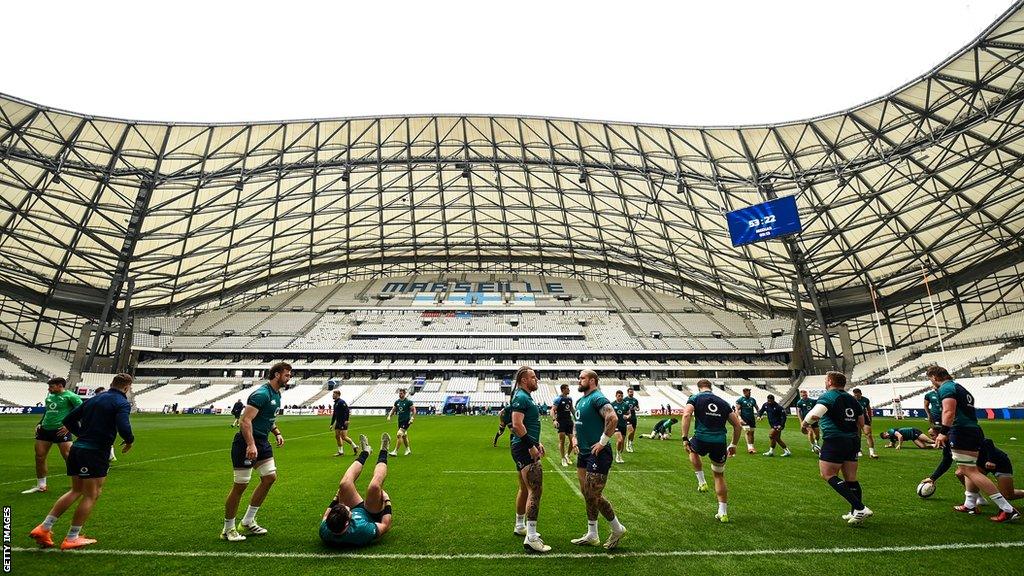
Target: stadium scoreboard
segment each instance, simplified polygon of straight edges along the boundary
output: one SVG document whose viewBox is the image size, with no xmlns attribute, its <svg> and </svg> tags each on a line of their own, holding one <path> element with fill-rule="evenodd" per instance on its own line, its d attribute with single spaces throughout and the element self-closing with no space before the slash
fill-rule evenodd
<svg viewBox="0 0 1024 576">
<path fill-rule="evenodd" d="M 802 230 L 794 196 L 786 196 L 773 200 L 726 213 L 732 243 L 735 248 L 756 242 L 798 233 Z"/>
</svg>

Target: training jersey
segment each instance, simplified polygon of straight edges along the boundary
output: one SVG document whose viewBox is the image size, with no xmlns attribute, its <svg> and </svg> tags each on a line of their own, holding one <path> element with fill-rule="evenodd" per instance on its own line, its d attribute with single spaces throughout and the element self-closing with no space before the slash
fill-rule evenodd
<svg viewBox="0 0 1024 576">
<path fill-rule="evenodd" d="M 504 406 L 499 413 L 499 419 L 501 424 L 508 427 L 511 423 L 511 406 Z"/>
<path fill-rule="evenodd" d="M 131 405 L 123 391 L 113 388 L 80 404 L 65 417 L 63 423 L 76 438 L 73 447 L 109 451 L 116 439 L 119 434 L 125 443 L 130 444 L 134 442 L 134 436 L 131 428 L 129 416 L 131 411 Z"/>
<path fill-rule="evenodd" d="M 372 542 L 378 536 L 378 529 L 376 523 L 370 518 L 367 510 L 362 506 L 358 506 L 351 509 L 351 515 L 349 525 L 343 533 L 337 534 L 331 531 L 327 525 L 327 511 L 324 515 L 319 530 L 320 538 L 328 544 L 354 546 L 363 546 Z"/>
<path fill-rule="evenodd" d="M 870 400 L 866 397 L 862 395 L 859 399 L 855 398 L 861 407 L 864 414 L 870 416 Z"/>
<path fill-rule="evenodd" d="M 618 418 L 619 424 L 623 424 L 628 418 L 629 409 L 629 405 L 624 401 L 612 401 L 611 404 L 615 411 Z"/>
<path fill-rule="evenodd" d="M 816 404 L 816 400 L 810 397 L 798 399 L 795 405 L 797 407 L 799 415 L 801 420 L 803 420 L 814 406 Z"/>
<path fill-rule="evenodd" d="M 539 410 L 538 406 L 530 394 L 530 393 L 520 387 L 514 394 L 510 404 L 511 412 L 519 412 L 524 414 L 524 425 L 528 436 L 535 442 L 539 442 L 541 428 Z M 511 439 L 511 444 L 514 446 L 522 442 L 521 438 L 513 433 Z"/>
<path fill-rule="evenodd" d="M 639 401 L 634 397 L 626 396 L 623 401 L 629 406 L 629 411 L 628 418 L 632 419 L 636 417 L 639 406 Z"/>
<path fill-rule="evenodd" d="M 927 403 L 928 409 L 929 422 L 933 424 L 940 424 L 941 420 L 942 410 L 941 401 L 937 390 L 930 390 L 924 397 Z"/>
<path fill-rule="evenodd" d="M 231 410 L 231 414 L 237 418 L 240 416 L 244 408 L 244 406 L 241 401 L 236 401 Z"/>
<path fill-rule="evenodd" d="M 858 417 L 864 415 L 864 410 L 860 403 L 850 394 L 842 390 L 827 390 L 817 399 L 817 403 L 826 406 L 827 410 L 820 420 L 820 429 L 824 438 L 849 438 L 854 439 L 859 437 L 859 431 L 857 425 Z"/>
<path fill-rule="evenodd" d="M 343 424 L 349 421 L 350 417 L 350 410 L 347 404 L 343 399 L 340 398 L 335 401 L 333 407 L 331 424 Z"/>
<path fill-rule="evenodd" d="M 777 402 L 766 402 L 761 408 L 758 414 L 761 415 L 766 415 L 769 423 L 773 427 L 785 425 L 787 414 L 785 409 Z"/>
<path fill-rule="evenodd" d="M 577 440 L 578 448 L 581 453 L 589 453 L 593 446 L 598 443 L 604 431 L 604 418 L 600 413 L 604 406 L 611 404 L 605 395 L 599 389 L 595 389 L 588 394 L 580 398 L 576 404 L 576 414 L 575 433 Z"/>
<path fill-rule="evenodd" d="M 654 427 L 654 431 L 658 433 L 665 433 L 670 432 L 673 425 L 670 419 L 662 419 L 657 422 Z"/>
<path fill-rule="evenodd" d="M 63 426 L 63 420 L 73 409 L 82 404 L 83 401 L 79 395 L 69 390 L 65 390 L 59 393 L 51 393 L 47 395 L 44 402 L 45 408 L 44 414 L 40 422 L 40 426 L 44 429 L 49 430 L 56 430 Z"/>
<path fill-rule="evenodd" d="M 948 380 L 941 385 L 938 390 L 938 394 L 940 402 L 948 398 L 954 398 L 956 401 L 956 407 L 953 427 L 966 428 L 980 428 L 977 421 L 976 412 L 974 406 L 974 399 L 968 390 L 954 381 Z"/>
<path fill-rule="evenodd" d="M 915 429 L 911 427 L 905 427 L 894 430 L 902 435 L 903 439 L 907 441 L 911 441 L 916 440 L 918 435 L 915 433 Z"/>
<path fill-rule="evenodd" d="M 557 422 L 567 423 L 572 422 L 573 416 L 573 403 L 571 398 L 567 396 L 559 396 L 553 401 L 552 406 Z"/>
<path fill-rule="evenodd" d="M 411 410 L 413 403 L 410 399 L 407 398 L 403 399 L 399 399 L 395 401 L 394 406 L 399 422 L 408 422 L 411 418 Z"/>
<path fill-rule="evenodd" d="M 752 397 L 741 396 L 740 398 L 736 400 L 735 404 L 740 406 L 740 415 L 749 418 L 754 418 L 755 412 L 758 408 L 756 400 Z"/>
<path fill-rule="evenodd" d="M 258 409 L 258 412 L 252 421 L 252 431 L 254 436 L 266 438 L 275 425 L 277 412 L 281 405 L 281 396 L 279 391 L 275 391 L 269 383 L 265 383 L 249 395 L 247 404 Z"/>
<path fill-rule="evenodd" d="M 703 391 L 688 398 L 687 405 L 694 405 L 694 415 L 696 422 L 694 437 L 699 440 L 712 443 L 725 443 L 726 439 L 725 426 L 732 409 L 727 402 L 710 391 Z"/>
</svg>

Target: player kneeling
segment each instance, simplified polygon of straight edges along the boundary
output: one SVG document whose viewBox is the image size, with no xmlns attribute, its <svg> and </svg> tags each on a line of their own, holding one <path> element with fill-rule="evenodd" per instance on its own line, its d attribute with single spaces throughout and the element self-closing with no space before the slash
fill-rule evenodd
<svg viewBox="0 0 1024 576">
<path fill-rule="evenodd" d="M 392 508 L 389 496 L 383 489 L 383 484 L 387 475 L 387 464 L 390 435 L 385 432 L 381 438 L 381 447 L 371 481 L 366 489 L 366 498 L 361 497 L 355 485 L 371 449 L 365 435 L 360 436 L 360 453 L 355 462 L 350 465 L 341 480 L 335 497 L 323 515 L 319 528 L 319 535 L 324 544 L 333 547 L 359 547 L 366 546 L 378 540 L 390 529 L 392 521 Z"/>
</svg>

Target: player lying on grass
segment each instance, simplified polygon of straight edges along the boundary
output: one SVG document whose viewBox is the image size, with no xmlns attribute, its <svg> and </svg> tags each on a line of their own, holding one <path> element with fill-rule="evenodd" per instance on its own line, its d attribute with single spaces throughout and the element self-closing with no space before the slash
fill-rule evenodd
<svg viewBox="0 0 1024 576">
<path fill-rule="evenodd" d="M 884 447 L 900 450 L 904 441 L 911 441 L 919 448 L 925 448 L 929 449 L 934 448 L 934 444 L 932 440 L 919 429 L 910 427 L 892 428 L 880 433 L 880 438 L 889 442 Z"/>
<path fill-rule="evenodd" d="M 381 438 L 381 446 L 370 482 L 367 488 L 365 500 L 359 493 L 355 483 L 362 471 L 371 449 L 366 435 L 360 435 L 360 453 L 341 478 L 336 495 L 324 513 L 319 528 L 320 539 L 327 547 L 350 548 L 366 546 L 378 540 L 390 529 L 392 522 L 392 509 L 390 497 L 383 487 L 387 474 L 388 451 L 390 444 L 390 434 L 384 433 Z"/>
<path fill-rule="evenodd" d="M 678 421 L 677 417 L 669 419 L 667 418 L 658 421 L 655 425 L 653 431 L 647 435 L 640 435 L 644 438 L 666 440 L 671 437 L 671 429 Z"/>
</svg>

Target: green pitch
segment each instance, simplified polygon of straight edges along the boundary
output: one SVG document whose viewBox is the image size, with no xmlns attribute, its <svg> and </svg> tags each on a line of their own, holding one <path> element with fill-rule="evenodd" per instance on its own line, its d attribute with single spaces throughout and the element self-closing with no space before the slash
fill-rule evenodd
<svg viewBox="0 0 1024 576">
<path fill-rule="evenodd" d="M 914 487 L 939 461 L 940 452 L 906 447 L 900 451 L 879 448 L 881 460 L 862 460 L 860 477 L 866 501 L 876 514 L 862 526 L 848 527 L 838 517 L 847 511 L 845 503 L 818 477 L 816 460 L 792 419 L 784 437 L 795 452 L 791 458 L 738 455 L 728 462 L 730 524 L 717 524 L 714 492 L 700 494 L 677 437 L 673 441 L 636 440 L 636 451 L 613 467 L 606 493 L 629 532 L 615 553 L 570 545 L 569 540 L 585 533 L 585 509 L 576 487 L 575 468 L 560 467 L 554 429 L 545 421 L 545 487 L 537 529 L 553 550 L 551 557 L 526 557 L 519 537 L 513 536 L 515 477 L 506 435 L 492 448 L 497 417 L 418 417 L 410 433 L 413 455 L 392 457 L 386 487 L 394 500 L 394 528 L 376 545 L 353 554 L 325 549 L 316 537 L 319 520 L 352 456 L 332 457 L 336 447 L 326 417 L 285 417 L 278 420 L 287 444 L 275 452 L 280 476 L 257 518 L 271 533 L 236 544 L 220 541 L 224 499 L 232 479 L 228 448 L 234 431 L 227 416 L 134 416 L 136 447 L 113 464 L 103 495 L 83 532 L 100 542 L 80 552 L 36 552 L 27 534 L 69 484 L 58 451 L 50 451 L 50 491 L 43 494 L 19 494 L 33 484 L 32 430 L 36 417 L 11 416 L 0 418 L 0 499 L 11 511 L 14 574 L 339 574 L 474 574 L 503 571 L 569 575 L 680 573 L 739 574 L 805 573 L 870 574 L 893 570 L 903 576 L 945 573 L 953 566 L 1000 573 L 1018 566 L 1024 544 L 1024 524 L 996 525 L 986 518 L 996 510 L 989 504 L 983 517 L 955 514 L 950 507 L 962 501 L 963 490 L 950 471 L 930 500 L 917 498 Z M 1024 472 L 1024 446 L 1008 437 L 1024 435 L 1021 422 L 985 422 L 984 429 Z M 381 416 L 352 418 L 352 433 L 365 433 L 376 449 L 382 432 L 396 429 Z M 69 526 L 70 512 L 55 526 L 55 540 L 63 537 Z M 756 438 L 759 452 L 767 448 L 766 431 L 760 427 Z M 639 432 L 648 433 L 657 418 L 642 418 Z M 878 418 L 874 430 L 885 430 L 892 422 Z M 362 491 L 369 479 L 369 466 L 358 483 Z M 607 523 L 601 519 L 601 537 L 608 537 Z M 238 513 L 244 512 L 250 488 Z"/>
</svg>

